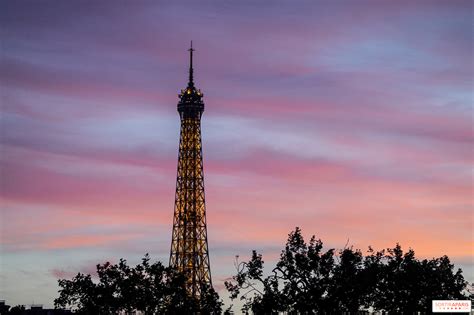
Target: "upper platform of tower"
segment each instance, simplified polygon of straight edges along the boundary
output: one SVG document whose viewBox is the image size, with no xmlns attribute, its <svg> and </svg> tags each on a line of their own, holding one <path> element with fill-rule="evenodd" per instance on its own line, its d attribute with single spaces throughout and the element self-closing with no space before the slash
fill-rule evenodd
<svg viewBox="0 0 474 315">
<path fill-rule="evenodd" d="M 199 118 L 204 110 L 203 95 L 200 89 L 198 89 L 194 86 L 193 77 L 193 54 L 192 41 L 191 46 L 189 50 L 190 54 L 190 58 L 189 77 L 188 86 L 184 89 L 182 89 L 180 94 L 178 95 L 180 100 L 177 107 L 179 113 L 182 118 L 193 117 L 198 116 Z"/>
</svg>

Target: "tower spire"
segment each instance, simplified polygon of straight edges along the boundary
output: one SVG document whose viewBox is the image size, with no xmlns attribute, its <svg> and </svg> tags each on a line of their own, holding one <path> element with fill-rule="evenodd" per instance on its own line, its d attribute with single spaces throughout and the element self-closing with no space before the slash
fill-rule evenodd
<svg viewBox="0 0 474 315">
<path fill-rule="evenodd" d="M 192 46 L 192 39 L 191 42 L 190 49 L 188 50 L 190 53 L 190 61 L 189 74 L 189 78 L 188 87 L 192 87 L 194 86 L 193 79 L 193 52 L 194 50 Z"/>
</svg>

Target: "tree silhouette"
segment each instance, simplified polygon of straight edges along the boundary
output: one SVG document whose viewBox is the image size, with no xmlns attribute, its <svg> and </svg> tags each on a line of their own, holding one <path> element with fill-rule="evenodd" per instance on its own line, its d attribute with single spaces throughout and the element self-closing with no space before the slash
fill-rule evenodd
<svg viewBox="0 0 474 315">
<path fill-rule="evenodd" d="M 201 295 L 199 299 L 192 298 L 185 289 L 186 277 L 172 268 L 163 266 L 161 262 L 150 263 L 148 253 L 137 266 L 133 267 L 128 266 L 126 260 L 121 259 L 118 264 L 105 263 L 97 265 L 98 283 L 94 282 L 91 275 L 86 275 L 79 273 L 71 280 L 62 279 L 58 280 L 60 296 L 54 302 L 57 308 L 71 307 L 79 314 L 115 314 L 122 312 L 140 311 L 145 314 L 191 314 L 195 313 L 206 314 L 220 314 L 223 304 L 218 295 L 213 289 L 207 286 L 202 287 Z"/>
<path fill-rule="evenodd" d="M 26 310 L 24 305 L 17 305 L 7 309 L 8 308 L 2 309 L 0 309 L 0 314 L 11 315 L 22 315 L 24 312 Z"/>
<path fill-rule="evenodd" d="M 447 256 L 428 260 L 417 260 L 412 249 L 404 253 L 398 243 L 394 248 L 376 252 L 370 247 L 365 258 L 360 250 L 355 250 L 351 247 L 339 251 L 336 256 L 334 248 L 324 252 L 322 241 L 312 237 L 308 244 L 304 240 L 301 231 L 298 227 L 289 235 L 285 248 L 281 253 L 279 260 L 268 276 L 264 276 L 264 263 L 261 255 L 254 251 L 249 262 L 236 262 L 237 274 L 225 284 L 232 300 L 239 297 L 245 302 L 241 310 L 245 313 L 267 314 L 283 312 L 309 314 L 318 313 L 347 312 L 356 312 L 371 308 L 376 311 L 385 311 L 390 313 L 431 312 L 431 300 L 436 299 L 467 299 L 462 293 L 466 286 L 461 269 L 454 272 L 454 267 Z"/>
<path fill-rule="evenodd" d="M 462 293 L 467 284 L 464 280 L 461 269 L 453 273 L 454 266 L 446 255 L 439 258 L 428 260 L 427 259 L 420 261 L 415 258 L 415 252 L 411 249 L 404 254 L 399 244 L 397 244 L 395 248 L 387 250 L 388 254 L 385 255 L 386 263 L 382 266 L 383 272 L 377 284 L 374 307 L 380 309 L 393 313 L 400 312 L 417 312 L 415 311 L 427 312 L 431 311 L 433 300 L 467 299 Z"/>
</svg>

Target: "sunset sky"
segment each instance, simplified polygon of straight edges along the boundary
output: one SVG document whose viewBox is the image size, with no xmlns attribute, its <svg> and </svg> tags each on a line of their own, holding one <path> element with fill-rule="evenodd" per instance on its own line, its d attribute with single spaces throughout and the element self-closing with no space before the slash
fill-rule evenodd
<svg viewBox="0 0 474 315">
<path fill-rule="evenodd" d="M 170 247 L 180 123 L 176 108 L 179 90 L 187 86 L 188 46 L 193 39 L 195 84 L 204 92 L 205 109 L 202 127 L 208 233 L 213 284 L 224 298 L 223 281 L 234 274 L 234 257 L 248 258 L 252 249 L 262 252 L 268 268 L 276 261 L 290 231 L 299 225 L 307 239 L 313 234 L 322 239 L 326 248 L 342 248 L 347 242 L 365 251 L 369 245 L 379 250 L 400 243 L 404 249 L 413 248 L 420 259 L 448 255 L 469 281 L 474 282 L 472 107 L 473 97 L 472 1 L 214 1 L 185 2 L 141 1 L 4 1 L 0 2 L 1 44 L 0 76 L 1 84 L 1 134 L 0 297 L 11 305 L 41 303 L 50 306 L 58 295 L 57 278 L 72 278 L 77 272 L 93 273 L 96 263 L 126 258 L 133 265 L 148 251 L 152 258 L 168 263 Z"/>
</svg>

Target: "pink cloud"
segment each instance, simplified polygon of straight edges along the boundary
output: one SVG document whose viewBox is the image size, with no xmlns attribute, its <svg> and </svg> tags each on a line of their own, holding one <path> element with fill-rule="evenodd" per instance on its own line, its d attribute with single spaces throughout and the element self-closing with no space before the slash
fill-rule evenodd
<svg viewBox="0 0 474 315">
<path fill-rule="evenodd" d="M 46 250 L 55 249 L 71 249 L 83 247 L 91 247 L 102 246 L 114 242 L 116 243 L 125 240 L 129 240 L 141 236 L 140 234 L 131 234 L 125 235 L 121 234 L 119 235 L 94 235 L 68 236 L 49 240 L 38 247 L 41 249 L 48 249 Z"/>
<path fill-rule="evenodd" d="M 118 110 L 125 103 L 129 104 L 130 99 L 135 103 L 145 104 L 177 102 L 174 94 L 164 95 L 151 88 L 140 88 L 136 87 L 132 88 L 125 83 L 115 82 L 100 79 L 92 74 L 87 74 L 76 72 L 72 76 L 70 71 L 64 70 L 52 70 L 46 67 L 12 59 L 4 59 L 0 65 L 0 70 L 2 74 L 2 80 L 6 86 L 51 94 L 78 97 L 83 100 L 92 100 L 96 101 L 104 99 L 114 103 L 104 103 L 108 108 Z"/>
</svg>

